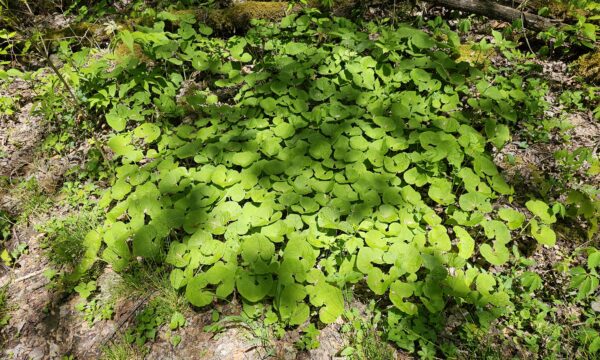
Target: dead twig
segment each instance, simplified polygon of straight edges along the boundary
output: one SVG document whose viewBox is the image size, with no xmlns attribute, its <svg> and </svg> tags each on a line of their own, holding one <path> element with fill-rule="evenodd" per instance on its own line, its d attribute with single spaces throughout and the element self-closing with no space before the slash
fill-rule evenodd
<svg viewBox="0 0 600 360">
<path fill-rule="evenodd" d="M 23 276 L 15 279 L 13 280 L 9 280 L 8 283 L 15 283 L 27 280 L 38 275 L 42 274 L 45 270 L 46 269 L 41 269 Z"/>
</svg>

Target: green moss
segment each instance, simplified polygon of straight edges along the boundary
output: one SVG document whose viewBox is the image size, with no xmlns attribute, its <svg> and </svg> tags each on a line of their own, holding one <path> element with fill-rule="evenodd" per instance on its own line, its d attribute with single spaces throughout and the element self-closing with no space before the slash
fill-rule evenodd
<svg viewBox="0 0 600 360">
<path fill-rule="evenodd" d="M 115 47 L 114 52 L 119 62 L 128 61 L 128 57 L 132 56 L 132 57 L 136 58 L 140 62 L 150 63 L 151 59 L 144 53 L 142 48 L 140 44 L 134 43 L 133 46 L 133 52 L 129 49 L 125 43 L 121 42 Z"/>
<path fill-rule="evenodd" d="M 561 0 L 528 0 L 526 3 L 526 7 L 531 13 L 535 13 L 543 8 L 548 8 L 548 14 L 544 16 L 556 19 L 564 19 L 566 18 L 576 20 L 578 16 L 590 16 L 589 10 L 586 10 L 584 4 L 579 4 L 575 1 Z"/>
<path fill-rule="evenodd" d="M 110 40 L 110 35 L 112 34 L 106 32 L 104 26 L 100 24 L 84 22 L 80 22 L 61 29 L 56 30 L 52 30 L 46 33 L 44 37 L 48 40 L 60 41 L 67 37 L 77 36 L 82 38 L 85 40 L 86 37 L 93 37 L 97 41 L 106 41 Z"/>
<path fill-rule="evenodd" d="M 491 57 L 494 56 L 494 49 L 483 50 L 475 48 L 470 44 L 461 44 L 458 48 L 459 56 L 457 60 L 459 62 L 463 61 L 475 66 L 481 65 L 485 68 L 489 65 Z"/>
<path fill-rule="evenodd" d="M 276 2 L 248 1 L 220 9 L 188 9 L 171 11 L 177 15 L 193 14 L 198 20 L 206 23 L 214 29 L 221 32 L 238 32 L 247 29 L 250 25 L 250 20 L 255 19 L 261 19 L 273 21 L 278 21 L 284 17 L 288 8 L 288 2 Z M 94 37 L 95 41 L 101 41 L 110 40 L 111 35 L 105 32 L 103 26 L 93 23 L 81 22 L 62 29 L 49 31 L 45 34 L 45 38 L 49 40 L 60 40 L 66 37 L 75 35 L 81 37 L 85 35 Z M 132 24 L 145 24 L 144 19 L 139 18 L 123 23 L 118 24 L 129 29 L 133 28 Z M 291 11 L 298 11 L 300 7 L 296 7 Z M 353 3 L 354 0 L 345 0 Z"/>
<path fill-rule="evenodd" d="M 595 52 L 593 53 L 589 53 L 582 56 L 575 62 L 575 69 L 576 73 L 584 78 L 589 81 L 600 85 L 600 52 Z"/>
<path fill-rule="evenodd" d="M 236 4 L 228 8 L 222 9 L 201 10 L 197 14 L 199 20 L 207 21 L 205 22 L 218 31 L 232 32 L 246 29 L 250 24 L 250 20 L 255 19 L 261 19 L 275 21 L 279 20 L 285 16 L 288 6 L 288 2 L 270 2 L 248 1 L 247 2 Z"/>
<path fill-rule="evenodd" d="M 321 11 L 328 12 L 336 16 L 351 17 L 356 9 L 360 9 L 361 5 L 357 0 L 339 0 L 333 1 L 333 4 L 331 8 L 328 8 L 324 5 L 322 0 L 313 0 L 309 2 L 309 6 L 321 9 Z"/>
</svg>

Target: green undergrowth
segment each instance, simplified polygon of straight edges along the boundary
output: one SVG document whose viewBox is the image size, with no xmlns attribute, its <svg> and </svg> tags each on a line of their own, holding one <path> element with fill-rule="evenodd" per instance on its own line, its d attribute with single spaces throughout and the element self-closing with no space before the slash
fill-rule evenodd
<svg viewBox="0 0 600 360">
<path fill-rule="evenodd" d="M 193 69 L 215 74 L 215 91 L 227 91 L 236 105 L 224 103 L 210 89 L 196 90 L 182 98 L 183 106 L 176 106 L 175 90 L 184 80 L 182 75 L 170 73 L 170 81 L 153 103 L 168 116 L 182 116 L 185 104 L 201 114 L 196 120 L 170 129 L 151 122 L 113 137 L 108 144 L 123 161 L 112 189 L 104 198 L 105 205 L 115 201 L 104 229 L 88 234 L 97 249 L 102 236 L 107 246 L 101 256 L 118 271 L 126 269 L 132 256 L 161 260 L 163 243 L 170 242 L 164 261 L 174 266 L 171 277 L 174 288 L 186 288 L 186 296 L 194 306 L 206 306 L 216 297 L 226 297 L 235 289 L 250 303 L 273 297 L 283 321 L 292 325 L 303 323 L 312 312 L 304 300 L 307 295 L 323 323 L 331 322 L 343 312 L 342 288 L 356 282 L 366 275 L 370 289 L 380 296 L 386 293 L 399 310 L 412 315 L 422 310 L 441 311 L 450 292 L 470 304 L 506 306 L 508 298 L 488 282 L 491 275 L 477 268 L 465 269 L 454 281 L 446 277 L 445 263 L 462 268 L 474 253 L 475 241 L 466 228 L 478 226 L 484 229 L 489 242 L 481 245 L 481 254 L 496 266 L 509 260 L 510 228 L 501 220 L 485 220 L 483 215 L 492 212 L 491 200 L 514 193 L 485 152 L 486 139 L 469 123 L 469 112 L 459 110 L 459 97 L 470 93 L 466 79 L 475 79 L 482 96 L 469 110 L 492 113 L 488 128 L 507 135 L 505 119 L 516 120 L 515 107 L 503 100 L 501 90 L 484 80 L 475 68 L 453 62 L 451 48 L 438 43 L 421 31 L 407 27 L 387 32 L 388 41 L 374 42 L 344 19 L 337 22 L 303 16 L 295 21 L 289 16 L 281 28 L 261 26 L 243 38 L 231 38 L 227 44 L 197 35 L 192 25 L 181 26 L 179 36 L 193 40 L 186 47 Z M 143 108 L 151 99 L 112 98 L 106 121 L 117 131 L 125 131 L 128 119 L 141 121 L 152 112 Z M 553 245 L 556 237 L 548 225 L 557 220 L 546 204 L 531 201 L 531 209 L 537 216 L 528 224 L 539 241 Z M 133 50 L 133 42 L 149 43 L 157 58 L 164 57 L 151 32 L 123 33 L 122 39 Z M 219 52 L 227 51 L 236 61 L 224 63 L 201 50 L 193 50 L 195 38 Z M 524 225 L 525 216 L 507 207 L 500 212 L 514 230 Z M 114 71 L 118 78 L 130 71 L 148 69 L 129 56 Z M 261 60 L 248 75 L 235 69 L 252 60 L 251 51 L 262 51 Z M 453 223 L 460 251 L 454 252 L 442 215 Z M 313 35 L 324 33 L 333 51 L 313 43 Z M 486 284 L 483 293 L 468 288 L 477 277 Z M 168 62 L 183 66 L 186 55 L 167 58 Z M 338 44 L 339 40 L 360 48 L 360 53 Z M 456 185 L 467 189 L 459 198 L 452 190 Z M 134 164 L 154 156 L 155 160 L 140 168 Z M 138 138 L 150 147 L 136 146 L 133 141 Z M 144 79 L 159 75 L 152 68 Z M 435 212 L 434 206 L 448 207 L 445 212 Z M 305 31 L 290 40 L 297 27 Z M 133 235 L 132 250 L 125 240 Z M 404 300 L 414 295 L 419 303 Z M 126 214 L 130 222 L 116 220 Z"/>
<path fill-rule="evenodd" d="M 123 339 L 118 339 L 112 343 L 105 346 L 102 350 L 101 360 L 141 360 L 144 358 L 142 353 L 135 346 L 130 344 Z"/>
<path fill-rule="evenodd" d="M 9 242 L 13 235 L 14 218 L 6 211 L 0 210 L 0 247 L 4 258 L 7 259 L 9 258 L 9 252 L 7 248 L 6 248 Z"/>
<path fill-rule="evenodd" d="M 121 274 L 122 281 L 112 290 L 112 295 L 115 299 L 129 297 L 138 297 L 151 295 L 153 301 L 163 307 L 167 308 L 169 313 L 186 311 L 186 300 L 179 292 L 172 288 L 169 279 L 169 271 L 157 264 L 153 267 L 146 264 L 139 264 L 132 267 L 129 272 Z"/>
<path fill-rule="evenodd" d="M 11 317 L 10 313 L 12 309 L 12 307 L 9 301 L 8 288 L 5 284 L 4 286 L 0 287 L 0 330 L 9 323 Z"/>
<path fill-rule="evenodd" d="M 33 217 L 43 214 L 50 206 L 50 201 L 48 197 L 41 188 L 36 178 L 30 178 L 28 179 L 20 179 L 13 184 L 10 184 L 9 192 L 8 196 L 12 198 L 14 202 L 14 205 L 18 211 L 18 215 L 16 221 L 23 224 L 28 224 Z"/>
<path fill-rule="evenodd" d="M 491 156 L 511 140 L 513 131 L 529 132 L 532 140 L 545 123 L 547 84 L 533 75 L 534 66 L 496 31 L 492 43 L 479 43 L 480 51 L 500 53 L 519 66 L 485 70 L 461 60 L 459 37 L 440 20 L 429 24 L 427 32 L 402 24 L 356 23 L 344 18 L 327 18 L 311 10 L 285 17 L 278 25 L 256 20 L 246 35 L 220 39 L 212 35 L 212 29 L 188 14 L 158 13 L 154 25 L 119 31 L 110 54 L 99 56 L 87 48 L 69 55 L 77 60 L 64 68 L 93 126 L 110 126 L 109 155 L 97 140 L 96 164 L 102 164 L 102 177 L 113 179 L 98 205 L 104 212 L 103 222 L 67 251 L 91 222 L 74 223 L 55 233 L 56 258 L 76 265 L 66 278 L 74 283 L 101 261 L 147 293 L 165 289 L 168 306 L 155 299 L 125 339 L 142 345 L 186 302 L 198 308 L 239 297 L 246 308 L 268 308 L 269 320 L 283 329 L 303 325 L 302 349 L 314 348 L 319 326 L 335 322 L 345 311 L 344 291 L 377 299 L 382 331 L 375 329 L 379 320 L 349 329 L 355 341 L 348 354 L 388 357 L 375 343 L 382 338 L 424 358 L 460 355 L 461 349 L 438 336 L 448 324 L 447 315 L 456 309 L 469 315 L 459 322 L 478 323 L 476 329 L 461 328 L 461 335 L 476 344 L 495 319 L 523 309 L 521 290 L 501 274 L 535 251 L 558 243 L 553 225 L 568 217 L 586 222 L 588 241 L 597 233 L 598 205 L 590 194 L 541 198 L 508 182 Z M 592 264 L 573 272 L 573 291 L 584 294 L 576 300 L 587 303 L 598 287 L 594 249 L 582 248 L 582 258 L 592 256 Z M 152 287 L 153 276 L 139 277 L 140 268 L 165 270 L 164 283 Z M 77 291 L 96 288 L 86 280 Z M 597 332 L 597 322 L 585 328 Z"/>
<path fill-rule="evenodd" d="M 122 281 L 112 291 L 112 297 L 117 300 L 125 298 L 143 300 L 143 305 L 130 326 L 123 332 L 123 340 L 142 353 L 147 352 L 148 348 L 143 346 L 148 342 L 154 340 L 163 326 L 168 327 L 167 337 L 173 346 L 177 346 L 182 339 L 176 332 L 178 328 L 185 326 L 186 321 L 183 315 L 188 308 L 185 298 L 171 286 L 169 279 L 169 273 L 159 267 L 151 267 L 141 264 L 131 269 L 127 274 L 123 274 Z"/>
<path fill-rule="evenodd" d="M 77 214 L 66 216 L 62 218 L 53 218 L 43 225 L 41 229 L 49 235 L 44 239 L 44 246 L 50 260 L 57 266 L 75 267 L 80 261 L 85 251 L 85 247 L 83 244 L 83 240 L 89 231 L 93 230 L 98 224 L 99 213 L 91 211 L 83 211 Z"/>
<path fill-rule="evenodd" d="M 364 360 L 362 359 L 383 360 L 391 360 L 395 358 L 394 351 L 387 342 L 383 341 L 384 335 L 382 332 L 383 325 L 380 311 L 376 307 L 376 303 L 372 300 L 362 314 L 357 308 L 347 309 L 344 314 L 345 322 L 341 329 L 342 333 L 347 334 L 350 343 L 339 354 L 350 359 Z"/>
<path fill-rule="evenodd" d="M 28 245 L 24 238 L 14 237 L 17 231 L 18 226 L 27 226 L 34 222 L 41 215 L 50 208 L 50 200 L 40 187 L 38 181 L 34 178 L 24 179 L 20 178 L 14 179 L 3 179 L 0 188 L 0 193 L 3 199 L 2 207 L 0 211 L 0 261 L 7 266 L 13 266 L 21 255 L 27 251 Z"/>
</svg>

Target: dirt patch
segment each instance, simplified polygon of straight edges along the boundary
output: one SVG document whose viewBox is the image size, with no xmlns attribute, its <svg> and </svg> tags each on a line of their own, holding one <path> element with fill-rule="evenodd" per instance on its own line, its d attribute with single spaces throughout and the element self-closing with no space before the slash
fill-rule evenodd
<svg viewBox="0 0 600 360">
<path fill-rule="evenodd" d="M 17 175 L 20 170 L 30 162 L 33 156 L 33 151 L 43 138 L 46 131 L 47 130 L 43 124 L 42 117 L 35 114 L 35 94 L 32 83 L 19 78 L 15 78 L 0 88 L 0 97 L 11 98 L 11 107 L 10 111 L 4 114 L 0 115 L 0 176 L 12 176 Z"/>
<path fill-rule="evenodd" d="M 7 122 L 0 132 L 0 152 L 5 155 L 0 159 L 0 175 L 10 177 L 21 175 L 24 173 L 23 169 L 32 162 L 36 148 L 42 140 L 47 129 L 43 124 L 41 116 L 34 113 L 34 103 L 28 103 L 18 111 L 11 121 Z"/>
<path fill-rule="evenodd" d="M 35 232 L 31 226 L 19 231 L 19 238 L 28 242 L 28 252 L 20 257 L 14 269 L 0 276 L 0 284 L 8 284 L 9 302 L 14 307 L 9 324 L 0 331 L 3 346 L 0 351 L 3 358 L 22 359 L 59 359 L 67 354 L 79 359 L 92 359 L 101 357 L 103 348 L 119 341 L 126 330 L 134 324 L 136 316 L 151 298 L 129 297 L 120 299 L 115 305 L 113 319 L 97 321 L 92 324 L 85 320 L 84 314 L 75 307 L 82 300 L 76 294 L 63 298 L 49 287 L 50 281 L 43 276 L 43 271 L 50 267 L 41 247 L 43 235 Z M 293 346 L 298 337 L 298 329 L 289 331 L 285 338 L 281 340 L 259 338 L 243 324 L 228 326 L 220 333 L 204 332 L 204 326 L 211 324 L 211 308 L 197 313 L 191 309 L 184 314 L 187 321 L 186 326 L 172 333 L 166 324 L 161 327 L 155 340 L 144 345 L 148 351 L 147 359 L 153 359 L 254 360 L 270 358 L 285 359 L 335 359 L 346 343 L 340 332 L 341 322 L 330 325 L 321 330 L 319 338 L 321 345 L 319 349 L 300 352 Z M 113 289 L 117 288 L 121 278 L 110 269 L 106 269 L 97 281 L 99 292 L 94 298 L 101 302 L 109 298 Z M 181 342 L 175 347 L 170 340 L 173 335 L 181 336 Z M 228 313 L 234 311 L 233 307 L 223 311 Z"/>
<path fill-rule="evenodd" d="M 92 328 L 87 327 L 87 323 L 81 319 L 81 315 L 74 311 L 74 305 L 77 300 L 73 297 L 63 299 L 61 295 L 52 291 L 48 286 L 50 282 L 42 273 L 50 267 L 41 247 L 41 240 L 44 234 L 38 234 L 31 226 L 17 232 L 20 239 L 27 243 L 28 251 L 18 259 L 13 269 L 0 278 L 1 284 L 8 284 L 9 306 L 13 309 L 9 324 L 2 329 L 1 333 L 3 344 L 1 352 L 4 358 L 23 359 L 54 359 L 78 350 L 89 349 L 97 335 L 107 331 L 110 324 L 98 324 Z"/>
<path fill-rule="evenodd" d="M 600 145 L 600 123 L 594 120 L 590 110 L 588 113 L 576 113 L 571 116 L 570 121 L 574 127 L 571 131 L 572 138 L 571 143 L 576 147 L 584 146 L 593 148 L 597 156 L 598 152 L 598 148 Z"/>
<path fill-rule="evenodd" d="M 336 359 L 338 354 L 347 343 L 340 332 L 341 322 L 331 324 L 322 329 L 319 336 L 320 348 L 307 351 L 300 351 L 293 345 L 299 338 L 299 329 L 289 330 L 281 340 L 260 337 L 244 324 L 233 324 L 226 326 L 224 330 L 218 333 L 212 333 L 204 331 L 204 327 L 211 324 L 211 309 L 199 313 L 190 311 L 185 314 L 187 323 L 185 327 L 177 331 L 177 335 L 181 336 L 181 343 L 176 347 L 171 345 L 169 332 L 163 328 L 156 340 L 150 345 L 150 352 L 146 359 L 172 359 L 176 358 L 212 360 L 257 360 L 273 358 L 290 360 L 295 359 Z M 235 307 L 227 310 L 228 311 L 235 311 Z"/>
<path fill-rule="evenodd" d="M 533 257 L 536 263 L 527 270 L 534 272 L 540 276 L 545 287 L 544 292 L 549 298 L 551 294 L 557 298 L 565 298 L 569 290 L 570 276 L 566 273 L 557 268 L 560 263 L 575 254 L 574 250 L 577 245 L 560 234 L 557 244 L 551 247 L 545 246 L 539 246 Z M 582 260 L 580 256 L 578 260 Z M 548 287 L 551 283 L 552 287 Z"/>
<path fill-rule="evenodd" d="M 181 342 L 176 348 L 171 344 L 166 331 L 162 331 L 156 341 L 150 345 L 150 352 L 146 359 L 168 359 L 179 358 L 192 359 L 223 360 L 227 359 L 246 360 L 262 359 L 265 354 L 265 350 L 260 347 L 247 331 L 242 328 L 231 328 L 221 333 L 217 334 L 209 333 L 202 330 L 210 321 L 210 312 L 188 315 L 187 317 L 188 324 L 176 333 L 183 338 Z"/>
<path fill-rule="evenodd" d="M 321 359 L 330 359 L 341 358 L 336 355 L 347 345 L 347 341 L 341 333 L 341 328 L 342 322 L 340 321 L 337 323 L 331 324 L 322 329 L 318 338 L 320 345 L 317 349 L 310 350 L 307 352 L 301 353 L 295 358 L 304 360 Z"/>
<path fill-rule="evenodd" d="M 558 178 L 564 174 L 554 155 L 556 151 L 563 150 L 573 151 L 584 146 L 592 150 L 593 155 L 597 157 L 600 144 L 600 124 L 594 120 L 590 113 L 577 112 L 571 115 L 569 121 L 573 127 L 564 134 L 571 138 L 566 144 L 555 133 L 548 143 L 535 143 L 524 147 L 520 141 L 513 141 L 494 154 L 495 163 L 503 170 L 509 181 L 516 183 L 523 182 L 530 187 L 537 188 L 546 176 Z M 584 164 L 578 171 L 578 176 L 586 180 L 585 182 L 592 185 L 600 185 L 600 175 L 586 176 L 584 172 L 590 164 Z"/>
</svg>

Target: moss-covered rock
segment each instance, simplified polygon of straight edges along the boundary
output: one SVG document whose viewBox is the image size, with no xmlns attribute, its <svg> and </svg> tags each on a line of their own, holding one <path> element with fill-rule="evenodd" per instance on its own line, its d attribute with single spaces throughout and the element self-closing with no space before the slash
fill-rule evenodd
<svg viewBox="0 0 600 360">
<path fill-rule="evenodd" d="M 154 64 L 150 58 L 145 54 L 140 44 L 134 43 L 133 46 L 133 53 L 124 42 L 119 42 L 115 48 L 114 53 L 116 57 L 118 63 L 122 63 L 124 61 L 131 61 L 130 57 L 134 57 L 138 61 L 142 63 L 146 63 L 151 66 Z"/>
<path fill-rule="evenodd" d="M 575 70 L 577 74 L 581 76 L 588 81 L 598 84 L 600 84 L 600 52 L 592 52 L 594 53 L 589 53 L 582 56 L 575 62 Z"/>
<path fill-rule="evenodd" d="M 324 11 L 330 11 L 330 13 L 336 16 L 351 17 L 356 10 L 360 9 L 361 5 L 358 0 L 338 0 L 334 1 L 331 9 L 326 9 L 321 0 L 314 0 L 310 2 L 309 1 L 309 5 L 314 7 L 319 8 Z"/>
<path fill-rule="evenodd" d="M 85 22 L 81 22 L 72 24 L 64 28 L 49 31 L 45 33 L 44 38 L 53 41 L 59 41 L 67 37 L 77 36 L 78 37 L 85 41 L 88 38 L 93 38 L 96 42 L 109 41 L 112 34 L 106 31 L 106 27 L 100 24 Z"/>
<path fill-rule="evenodd" d="M 561 18 L 567 16 L 569 11 L 569 7 L 566 1 L 556 0 L 527 0 L 523 5 L 525 6 L 524 9 L 532 13 L 536 13 L 543 8 L 547 8 L 548 12 L 546 16 L 557 18 Z"/>
<path fill-rule="evenodd" d="M 246 2 L 234 4 L 229 7 L 221 9 L 212 9 L 202 8 L 196 9 L 176 10 L 171 12 L 177 15 L 181 15 L 190 14 L 195 16 L 198 20 L 207 24 L 215 30 L 219 32 L 232 33 L 245 31 L 250 25 L 250 20 L 255 19 L 261 19 L 274 21 L 278 21 L 286 15 L 289 3 L 285 2 L 246 1 Z M 104 26 L 98 24 L 82 22 L 73 24 L 66 28 L 62 29 L 47 31 L 44 37 L 49 40 L 58 40 L 67 36 L 90 37 L 97 41 L 109 41 L 112 34 L 106 32 Z M 131 30 L 134 28 L 133 24 L 151 25 L 146 23 L 145 19 L 138 18 L 118 24 L 118 28 Z M 298 11 L 301 7 L 293 7 L 292 12 Z"/>
<path fill-rule="evenodd" d="M 235 4 L 230 7 L 223 9 L 218 9 L 198 10 L 197 16 L 200 20 L 205 22 L 214 29 L 221 32 L 237 32 L 242 31 L 248 28 L 252 19 L 262 19 L 266 20 L 277 21 L 286 16 L 286 11 L 288 7 L 288 2 L 273 2 L 247 1 L 247 2 Z"/>
</svg>

